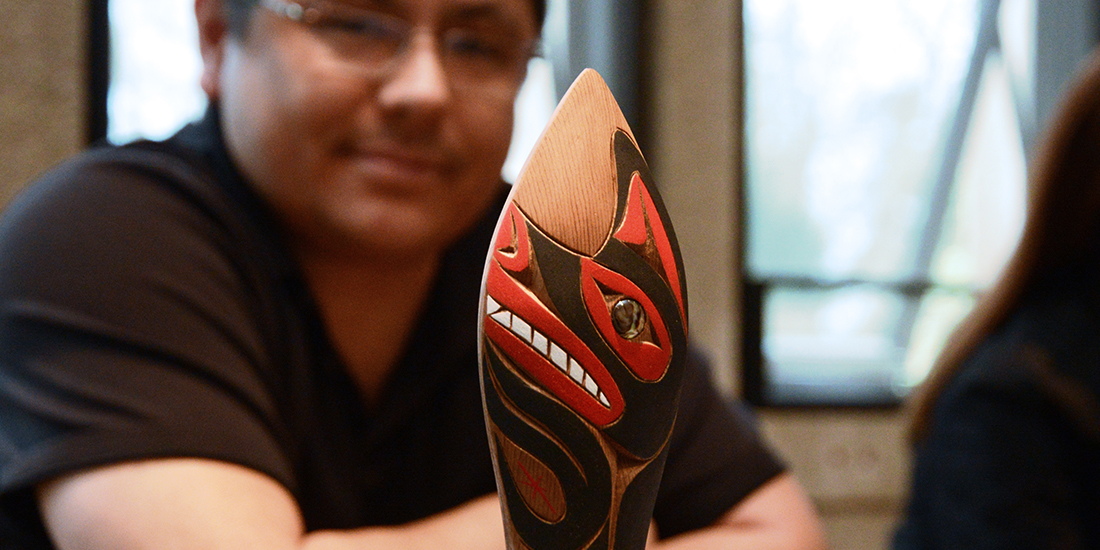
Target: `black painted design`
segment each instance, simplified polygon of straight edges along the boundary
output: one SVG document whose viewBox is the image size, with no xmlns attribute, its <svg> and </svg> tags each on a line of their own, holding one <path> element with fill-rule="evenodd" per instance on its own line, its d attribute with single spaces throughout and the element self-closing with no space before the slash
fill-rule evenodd
<svg viewBox="0 0 1100 550">
<path fill-rule="evenodd" d="M 502 219 L 487 266 L 481 332 L 481 358 L 484 405 L 511 549 L 558 550 L 590 548 L 643 549 L 678 403 L 686 346 L 686 299 L 682 263 L 673 231 L 643 158 L 627 134 L 618 130 L 612 139 L 617 169 L 618 198 L 613 229 L 604 246 L 592 258 L 575 253 L 538 228 L 514 204 Z"/>
</svg>

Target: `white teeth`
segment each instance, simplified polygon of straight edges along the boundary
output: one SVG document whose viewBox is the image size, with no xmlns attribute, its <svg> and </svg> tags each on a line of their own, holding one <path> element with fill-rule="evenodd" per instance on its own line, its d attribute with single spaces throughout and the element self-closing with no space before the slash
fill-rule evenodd
<svg viewBox="0 0 1100 550">
<path fill-rule="evenodd" d="M 584 386 L 587 391 L 594 397 L 600 394 L 599 388 L 593 379 L 586 373 L 584 381 Z"/>
<path fill-rule="evenodd" d="M 532 327 L 518 316 L 514 315 L 512 319 L 511 330 L 517 335 L 529 343 L 531 343 L 532 337 Z"/>
<path fill-rule="evenodd" d="M 541 334 L 535 331 L 533 337 L 532 343 L 533 347 L 537 350 L 544 356 L 548 355 L 548 350 L 549 342 L 547 338 Z"/>
<path fill-rule="evenodd" d="M 578 384 L 583 384 L 583 381 L 586 374 L 582 367 L 572 358 L 570 358 L 569 363 L 569 373 L 570 377 L 574 379 Z"/>
<path fill-rule="evenodd" d="M 562 348 L 534 329 L 526 321 L 506 310 L 492 298 L 486 296 L 486 314 L 500 324 L 528 343 L 542 355 L 547 358 L 563 372 L 594 397 L 605 407 L 610 408 L 611 404 L 596 382 L 581 366 L 576 360 L 570 357 Z"/>
<path fill-rule="evenodd" d="M 497 312 L 501 308 L 500 304 L 493 299 L 487 295 L 486 314 L 491 315 Z"/>
<path fill-rule="evenodd" d="M 565 351 L 555 344 L 551 342 L 549 357 L 553 363 L 559 367 L 563 372 L 567 372 L 568 368 L 568 356 Z"/>
<path fill-rule="evenodd" d="M 500 311 L 491 315 L 491 317 L 499 323 L 506 327 L 510 327 L 511 323 L 512 316 L 510 312 L 506 311 Z"/>
</svg>

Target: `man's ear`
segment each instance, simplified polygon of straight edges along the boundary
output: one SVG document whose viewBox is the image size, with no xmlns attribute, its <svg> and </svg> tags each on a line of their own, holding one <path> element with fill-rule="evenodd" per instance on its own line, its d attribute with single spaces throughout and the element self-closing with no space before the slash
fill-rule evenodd
<svg viewBox="0 0 1100 550">
<path fill-rule="evenodd" d="M 220 93 L 220 74 L 225 55 L 226 43 L 229 38 L 224 0 L 195 0 L 195 11 L 197 23 L 200 51 L 203 62 L 203 69 L 200 82 L 203 89 L 211 101 L 217 100 Z"/>
</svg>

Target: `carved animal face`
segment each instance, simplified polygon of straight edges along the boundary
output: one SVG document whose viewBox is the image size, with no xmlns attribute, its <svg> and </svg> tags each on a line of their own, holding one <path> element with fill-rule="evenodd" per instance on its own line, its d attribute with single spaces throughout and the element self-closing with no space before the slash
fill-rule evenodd
<svg viewBox="0 0 1100 550">
<path fill-rule="evenodd" d="M 636 547 L 638 534 L 644 539 L 676 411 L 686 347 L 686 294 L 676 241 L 644 161 L 629 135 L 619 129 L 611 135 L 607 147 L 614 160 L 612 212 L 571 221 L 545 221 L 554 212 L 543 207 L 533 216 L 517 201 L 510 201 L 500 221 L 486 269 L 482 326 L 483 386 L 488 424 L 513 547 L 549 548 Z M 603 240 L 589 252 L 579 250 L 570 228 L 586 220 L 609 220 L 609 227 L 576 229 L 587 234 L 603 234 Z"/>
</svg>

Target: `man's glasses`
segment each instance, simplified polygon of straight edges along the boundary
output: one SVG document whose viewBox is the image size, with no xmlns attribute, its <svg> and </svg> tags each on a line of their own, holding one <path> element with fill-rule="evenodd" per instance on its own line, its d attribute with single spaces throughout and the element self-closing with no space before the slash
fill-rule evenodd
<svg viewBox="0 0 1100 550">
<path fill-rule="evenodd" d="M 260 0 L 262 6 L 283 17 L 307 26 L 329 43 L 334 53 L 371 76 L 381 76 L 393 68 L 404 53 L 409 50 L 418 28 L 403 19 L 363 7 L 330 0 L 316 0 L 297 2 L 286 0 Z M 502 25 L 473 23 L 468 27 L 458 26 L 447 29 L 435 38 L 442 64 L 453 87 L 461 91 L 490 93 L 514 90 L 519 85 L 527 63 L 534 54 L 534 42 L 517 38 L 516 32 Z"/>
</svg>

